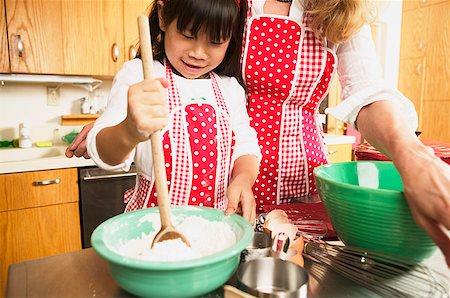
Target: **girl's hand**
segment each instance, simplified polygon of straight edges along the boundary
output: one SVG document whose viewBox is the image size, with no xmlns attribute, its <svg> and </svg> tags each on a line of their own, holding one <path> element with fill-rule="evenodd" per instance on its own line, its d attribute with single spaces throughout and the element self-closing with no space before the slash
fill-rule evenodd
<svg viewBox="0 0 450 298">
<path fill-rule="evenodd" d="M 92 128 L 94 124 L 94 122 L 93 122 L 84 126 L 83 128 L 70 145 L 66 148 L 65 155 L 66 157 L 71 158 L 74 156 L 78 157 L 82 157 L 82 156 L 86 159 L 90 159 L 90 157 L 87 151 L 86 144 L 86 139 L 89 132 Z"/>
<path fill-rule="evenodd" d="M 401 175 L 404 186 L 405 196 L 411 210 L 413 216 L 417 224 L 425 230 L 442 251 L 446 258 L 447 266 L 450 266 L 450 236 L 449 232 L 450 228 L 450 166 L 437 157 L 435 155 L 432 149 L 421 144 L 413 148 L 405 148 L 406 152 L 402 152 L 394 162 Z"/>
<path fill-rule="evenodd" d="M 252 224 L 255 222 L 256 214 L 256 204 L 252 189 L 253 182 L 246 174 L 241 174 L 234 177 L 227 190 L 228 204 L 225 213 L 228 215 L 235 213 L 241 214 L 244 218 Z"/>
<path fill-rule="evenodd" d="M 163 78 L 146 80 L 131 86 L 128 91 L 128 101 L 127 116 L 124 122 L 125 126 L 132 141 L 137 144 L 137 143 L 148 140 L 154 132 L 163 128 L 167 125 L 168 117 L 167 101 L 166 98 L 165 91 L 168 86 L 167 80 Z"/>
</svg>

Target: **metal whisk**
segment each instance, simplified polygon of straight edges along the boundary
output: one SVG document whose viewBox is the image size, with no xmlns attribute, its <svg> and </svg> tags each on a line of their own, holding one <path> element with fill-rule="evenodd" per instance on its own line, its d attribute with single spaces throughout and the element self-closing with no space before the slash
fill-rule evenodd
<svg viewBox="0 0 450 298">
<path fill-rule="evenodd" d="M 448 290 L 445 284 L 445 277 L 441 274 L 421 264 L 415 264 L 409 261 L 397 257 L 375 252 L 371 252 L 347 246 L 332 245 L 320 240 L 309 240 L 305 245 L 303 256 L 319 264 L 327 267 L 339 274 L 379 294 L 384 297 L 449 297 Z M 309 272 L 314 274 L 314 271 Z"/>
</svg>

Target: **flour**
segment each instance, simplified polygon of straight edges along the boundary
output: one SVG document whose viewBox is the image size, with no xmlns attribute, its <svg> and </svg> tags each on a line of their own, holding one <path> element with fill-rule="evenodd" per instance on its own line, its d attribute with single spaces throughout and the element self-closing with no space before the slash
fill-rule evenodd
<svg viewBox="0 0 450 298">
<path fill-rule="evenodd" d="M 230 226 L 226 222 L 210 221 L 197 216 L 181 217 L 175 217 L 173 220 L 176 229 L 186 237 L 192 246 L 189 247 L 179 239 L 169 240 L 157 243 L 152 249 L 151 246 L 153 239 L 160 228 L 159 214 L 148 214 L 140 219 L 140 222 L 151 221 L 156 231 L 148 234 L 142 233 L 140 237 L 121 242 L 121 244 L 116 249 L 118 253 L 128 257 L 157 261 L 174 261 L 189 260 L 204 257 L 222 251 L 236 243 L 236 237 Z"/>
</svg>

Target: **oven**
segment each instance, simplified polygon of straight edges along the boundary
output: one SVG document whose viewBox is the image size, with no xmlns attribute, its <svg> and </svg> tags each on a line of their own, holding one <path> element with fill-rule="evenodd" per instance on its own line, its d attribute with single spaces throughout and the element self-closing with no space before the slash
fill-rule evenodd
<svg viewBox="0 0 450 298">
<path fill-rule="evenodd" d="M 136 169 L 133 164 L 129 172 L 109 172 L 101 169 L 95 166 L 89 167 L 83 167 L 78 169 L 80 201 L 80 210 L 82 241 L 82 247 L 85 248 L 91 247 L 90 237 L 95 228 L 107 219 L 124 212 L 126 204 L 123 203 L 123 196 L 125 191 L 133 187 L 136 182 Z"/>
</svg>

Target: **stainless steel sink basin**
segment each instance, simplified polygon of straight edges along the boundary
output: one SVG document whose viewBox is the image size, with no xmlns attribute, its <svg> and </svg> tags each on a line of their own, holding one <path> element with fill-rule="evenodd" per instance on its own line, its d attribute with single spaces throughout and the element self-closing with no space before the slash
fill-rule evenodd
<svg viewBox="0 0 450 298">
<path fill-rule="evenodd" d="M 66 147 L 64 146 L 55 146 L 51 147 L 44 147 L 40 148 L 36 147 L 28 148 L 14 148 L 0 149 L 0 163 L 8 162 L 25 161 L 41 159 L 43 158 L 60 157 L 64 156 L 65 151 Z"/>
</svg>

